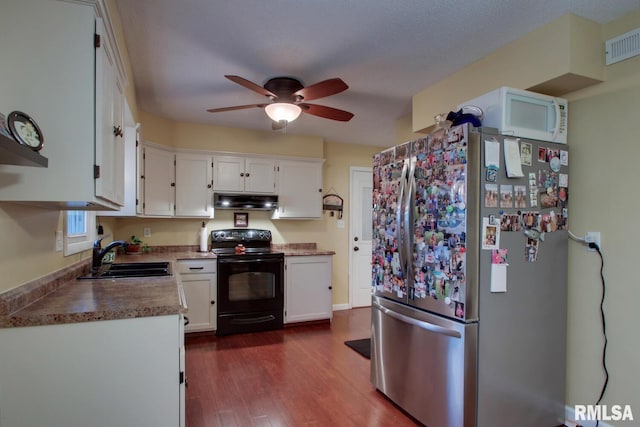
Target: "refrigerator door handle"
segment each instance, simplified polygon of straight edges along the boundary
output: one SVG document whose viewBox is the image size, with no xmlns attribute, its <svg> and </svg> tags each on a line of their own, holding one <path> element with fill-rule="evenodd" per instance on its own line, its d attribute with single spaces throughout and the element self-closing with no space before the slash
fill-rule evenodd
<svg viewBox="0 0 640 427">
<path fill-rule="evenodd" d="M 413 318 L 396 312 L 388 309 L 375 302 L 372 302 L 372 306 L 387 315 L 405 323 L 436 333 L 458 338 L 462 337 L 461 333 L 455 330 L 450 329 L 427 322 L 419 320 Z"/>
<path fill-rule="evenodd" d="M 397 224 L 396 231 L 396 238 L 399 248 L 399 259 L 403 274 L 407 274 L 405 267 L 405 262 L 407 255 L 402 234 L 402 230 L 404 229 L 406 234 L 406 224 L 403 228 L 403 218 L 405 191 L 407 182 L 406 179 L 408 171 L 408 166 L 406 162 L 403 165 L 400 181 L 400 186 L 398 198 L 398 203 L 396 215 Z"/>
<path fill-rule="evenodd" d="M 415 161 L 412 159 L 407 178 L 409 186 L 405 200 L 404 218 L 405 224 L 405 238 L 403 242 L 405 252 L 409 257 L 407 268 L 407 284 L 412 284 L 408 286 L 413 286 L 414 280 L 414 272 L 413 257 L 409 255 L 413 254 L 413 244 L 414 234 L 409 230 L 413 230 L 414 225 L 414 214 L 415 192 L 416 192 L 414 175 L 415 171 Z M 412 291 L 410 294 L 410 300 L 412 297 Z"/>
</svg>

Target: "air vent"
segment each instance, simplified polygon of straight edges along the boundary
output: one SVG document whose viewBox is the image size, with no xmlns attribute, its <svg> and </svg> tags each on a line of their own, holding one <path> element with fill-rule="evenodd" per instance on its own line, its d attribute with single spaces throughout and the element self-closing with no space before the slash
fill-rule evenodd
<svg viewBox="0 0 640 427">
<path fill-rule="evenodd" d="M 615 38 L 605 41 L 605 57 L 606 65 L 610 65 L 635 56 L 640 55 L 640 27 Z"/>
</svg>

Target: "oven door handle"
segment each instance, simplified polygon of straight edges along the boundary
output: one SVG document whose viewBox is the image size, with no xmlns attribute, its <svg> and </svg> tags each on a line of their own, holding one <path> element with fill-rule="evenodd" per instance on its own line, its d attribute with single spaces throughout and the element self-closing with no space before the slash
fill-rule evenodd
<svg viewBox="0 0 640 427">
<path fill-rule="evenodd" d="M 282 258 L 252 258 L 248 259 L 230 258 L 218 258 L 218 263 L 222 264 L 231 263 L 254 263 L 258 262 L 263 263 L 282 263 L 284 262 Z"/>
<path fill-rule="evenodd" d="M 276 317 L 272 315 L 267 315 L 265 316 L 250 318 L 232 319 L 231 318 L 230 323 L 234 324 L 243 325 L 251 324 L 264 323 L 272 321 L 276 319 Z"/>
</svg>

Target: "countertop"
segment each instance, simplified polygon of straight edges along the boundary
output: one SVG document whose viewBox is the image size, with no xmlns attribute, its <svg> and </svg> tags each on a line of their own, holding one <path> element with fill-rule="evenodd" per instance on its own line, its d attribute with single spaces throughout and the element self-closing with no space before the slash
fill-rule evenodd
<svg viewBox="0 0 640 427">
<path fill-rule="evenodd" d="M 171 262 L 172 276 L 137 278 L 97 279 L 76 280 L 88 267 L 88 260 L 84 260 L 82 266 L 76 266 L 57 278 L 51 278 L 49 283 L 40 279 L 22 289 L 0 294 L 0 328 L 7 327 L 35 326 L 167 315 L 185 313 L 187 308 L 181 283 L 177 278 L 176 261 L 194 259 L 216 259 L 215 254 L 208 252 L 200 252 L 192 250 L 177 251 L 154 249 L 152 254 L 136 255 L 117 255 L 116 263 L 166 261 Z M 315 244 L 273 244 L 272 249 L 284 252 L 286 256 L 334 255 L 333 251 L 318 250 Z"/>
</svg>

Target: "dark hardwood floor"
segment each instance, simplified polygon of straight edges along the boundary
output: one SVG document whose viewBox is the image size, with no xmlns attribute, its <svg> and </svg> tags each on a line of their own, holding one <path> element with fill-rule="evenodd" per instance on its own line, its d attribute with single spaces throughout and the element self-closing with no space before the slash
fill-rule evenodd
<svg viewBox="0 0 640 427">
<path fill-rule="evenodd" d="M 370 337 L 370 308 L 360 308 L 335 312 L 332 323 L 296 326 L 275 331 L 219 337 L 208 335 L 186 336 L 186 362 L 188 385 L 186 392 L 186 427 L 249 426 L 306 426 L 310 427 L 343 426 L 363 427 L 378 426 L 413 426 L 420 425 L 374 389 L 369 380 L 370 361 L 345 345 L 343 341 Z"/>
</svg>

